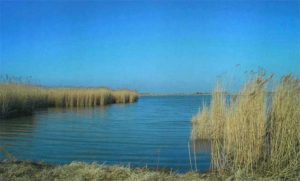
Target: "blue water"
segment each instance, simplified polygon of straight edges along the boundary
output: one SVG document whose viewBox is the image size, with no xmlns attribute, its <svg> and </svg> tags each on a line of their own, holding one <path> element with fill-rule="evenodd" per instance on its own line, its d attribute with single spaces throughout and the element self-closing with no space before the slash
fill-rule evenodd
<svg viewBox="0 0 300 181">
<path fill-rule="evenodd" d="M 69 163 L 73 161 L 94 162 L 109 164 L 114 164 L 129 165 L 135 167 L 161 168 L 172 169 L 173 171 L 184 172 L 197 168 L 198 171 L 208 171 L 210 164 L 210 155 L 208 151 L 200 151 L 194 155 L 194 150 L 193 145 L 198 146 L 190 142 L 191 166 L 188 146 L 191 129 L 191 119 L 199 110 L 204 103 L 209 104 L 210 96 L 162 96 L 160 97 L 141 97 L 137 103 L 122 105 L 113 105 L 102 108 L 72 109 L 50 108 L 46 110 L 36 111 L 33 116 L 16 118 L 14 119 L 0 120 L 0 146 L 20 160 L 25 160 L 42 161 L 53 164 L 60 164 Z M 0 159 L 5 159 L 4 153 L 0 153 Z"/>
</svg>

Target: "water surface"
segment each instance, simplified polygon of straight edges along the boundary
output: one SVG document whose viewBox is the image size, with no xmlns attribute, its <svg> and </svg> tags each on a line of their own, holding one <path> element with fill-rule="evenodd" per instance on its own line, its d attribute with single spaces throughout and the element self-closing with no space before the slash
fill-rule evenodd
<svg viewBox="0 0 300 181">
<path fill-rule="evenodd" d="M 122 164 L 141 167 L 164 168 L 175 170 L 179 172 L 191 171 L 191 161 L 193 169 L 195 169 L 195 158 L 198 171 L 205 171 L 209 169 L 210 161 L 210 154 L 207 152 L 200 152 L 194 155 L 193 152 L 193 143 L 190 147 L 191 160 L 190 161 L 188 145 L 191 129 L 191 118 L 197 113 L 199 109 L 204 103 L 208 104 L 210 100 L 210 96 L 162 96 L 160 97 L 141 97 L 137 103 L 122 105 L 113 105 L 102 108 L 72 109 L 50 108 L 46 110 L 38 111 L 32 116 L 12 119 L 0 120 L 0 146 L 4 148 L 18 159 L 25 160 L 42 161 L 53 164 L 62 164 L 69 163 L 73 161 L 94 162 L 109 164 Z M 4 154 L 0 152 L 0 159 L 5 159 Z"/>
</svg>

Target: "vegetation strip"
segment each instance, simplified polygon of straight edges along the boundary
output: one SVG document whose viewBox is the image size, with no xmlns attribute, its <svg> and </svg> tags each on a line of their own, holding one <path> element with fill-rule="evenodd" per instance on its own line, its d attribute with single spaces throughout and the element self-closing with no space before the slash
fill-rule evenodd
<svg viewBox="0 0 300 181">
<path fill-rule="evenodd" d="M 7 180 L 11 181 L 20 180 L 38 180 L 42 181 L 61 180 L 92 180 L 119 181 L 189 181 L 214 180 L 246 180 L 244 179 L 253 180 L 278 180 L 278 178 L 270 177 L 252 177 L 242 178 L 238 175 L 220 175 L 216 173 L 199 173 L 191 172 L 183 174 L 179 174 L 175 172 L 159 170 L 153 170 L 146 168 L 131 168 L 127 166 L 112 166 L 102 165 L 95 163 L 89 164 L 78 162 L 74 162 L 70 164 L 62 165 L 56 165 L 56 166 L 43 163 L 39 163 L 23 161 L 2 161 L 0 164 L 0 180 Z"/>
<path fill-rule="evenodd" d="M 137 101 L 139 96 L 137 92 L 128 90 L 114 90 L 103 88 L 45 88 L 36 86 L 20 84 L 11 84 L 0 84 L 0 118 L 10 117 L 29 114 L 32 114 L 34 110 L 39 108 L 54 107 L 64 107 L 68 108 L 77 107 L 89 107 L 104 106 L 109 104 L 120 103 L 132 103 Z"/>
</svg>

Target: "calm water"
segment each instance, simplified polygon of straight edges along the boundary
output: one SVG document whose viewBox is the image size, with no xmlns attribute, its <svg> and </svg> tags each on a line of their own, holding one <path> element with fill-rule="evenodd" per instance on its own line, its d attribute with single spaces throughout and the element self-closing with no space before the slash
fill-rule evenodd
<svg viewBox="0 0 300 181">
<path fill-rule="evenodd" d="M 95 162 L 109 164 L 122 164 L 141 167 L 164 168 L 185 172 L 191 170 L 188 145 L 191 128 L 191 117 L 196 114 L 203 103 L 209 103 L 211 97 L 207 96 L 170 96 L 168 97 L 141 97 L 137 103 L 124 105 L 113 105 L 102 108 L 76 109 L 50 109 L 36 112 L 33 116 L 6 120 L 0 120 L 0 146 L 4 148 L 18 159 L 25 160 L 44 161 L 48 163 L 57 164 L 69 163 L 73 161 Z M 210 154 L 206 152 L 197 153 L 195 158 L 193 155 L 193 144 L 191 144 L 191 151 L 193 167 L 196 160 L 198 170 L 205 171 L 209 169 L 210 161 Z M 4 154 L 0 152 L 0 159 L 5 159 Z"/>
</svg>

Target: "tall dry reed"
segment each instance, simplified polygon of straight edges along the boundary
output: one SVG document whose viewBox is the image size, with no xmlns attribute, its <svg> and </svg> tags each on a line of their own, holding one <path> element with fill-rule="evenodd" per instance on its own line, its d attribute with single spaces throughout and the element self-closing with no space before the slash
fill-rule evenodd
<svg viewBox="0 0 300 181">
<path fill-rule="evenodd" d="M 210 114 L 209 109 L 205 104 L 202 109 L 197 115 L 193 117 L 192 122 L 192 127 L 193 127 L 191 136 L 193 140 L 200 139 L 210 139 L 211 137 L 211 131 L 210 124 L 211 126 L 210 118 Z"/>
<path fill-rule="evenodd" d="M 296 78 L 291 75 L 288 75 L 282 79 L 280 85 L 276 89 L 272 97 L 272 109 L 270 117 L 270 145 L 270 171 L 278 173 L 281 175 L 287 176 L 291 173 L 300 172 L 300 78 Z"/>
<path fill-rule="evenodd" d="M 281 176 L 288 178 L 296 177 L 300 170 L 300 79 L 290 75 L 283 78 L 271 95 L 267 93 L 267 84 L 269 80 L 263 76 L 257 76 L 247 83 L 241 91 L 235 98 L 226 103 L 226 98 L 218 85 L 212 97 L 212 103 L 210 108 L 204 108 L 193 120 L 192 139 L 207 139 L 211 141 L 212 168 L 220 172 L 234 173 L 241 172 L 246 175 L 263 174 Z"/>
<path fill-rule="evenodd" d="M 254 168 L 257 168 L 257 165 L 263 155 L 264 141 L 266 126 L 267 115 L 266 108 L 266 87 L 264 79 L 259 77 L 249 82 L 243 89 L 239 94 L 236 101 L 231 103 L 230 102 L 228 114 L 226 118 L 224 141 L 224 152 L 226 156 L 226 161 L 229 169 L 235 170 L 242 169 L 247 169 L 247 171 L 252 172 Z"/>
</svg>

